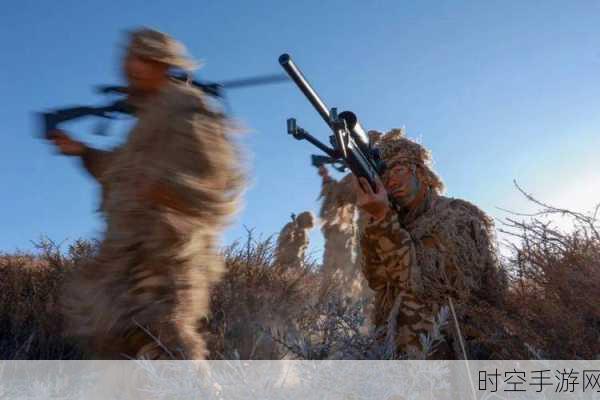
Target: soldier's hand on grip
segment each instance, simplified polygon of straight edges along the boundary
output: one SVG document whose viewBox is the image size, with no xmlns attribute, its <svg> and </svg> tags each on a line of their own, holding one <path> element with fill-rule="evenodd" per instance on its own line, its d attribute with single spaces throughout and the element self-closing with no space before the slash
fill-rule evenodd
<svg viewBox="0 0 600 400">
<path fill-rule="evenodd" d="M 320 165 L 318 168 L 318 172 L 319 176 L 324 177 L 322 178 L 330 176 L 329 175 L 327 168 L 323 165 Z"/>
<path fill-rule="evenodd" d="M 374 192 L 366 179 L 361 177 L 357 179 L 354 175 L 353 179 L 355 190 L 357 194 L 357 206 L 369 214 L 377 220 L 380 220 L 384 218 L 390 208 L 388 194 L 383 184 L 380 179 L 376 176 L 376 191 Z"/>
<path fill-rule="evenodd" d="M 78 156 L 82 155 L 85 151 L 86 147 L 83 143 L 72 139 L 63 131 L 59 130 L 53 130 L 48 135 L 55 145 L 59 150 L 62 154 L 72 156 Z"/>
</svg>

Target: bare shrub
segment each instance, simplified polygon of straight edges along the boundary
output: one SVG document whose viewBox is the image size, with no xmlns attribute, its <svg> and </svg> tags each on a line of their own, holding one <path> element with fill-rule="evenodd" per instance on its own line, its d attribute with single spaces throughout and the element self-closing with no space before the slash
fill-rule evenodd
<svg viewBox="0 0 600 400">
<path fill-rule="evenodd" d="M 504 227 L 500 230 L 514 239 L 509 241 L 510 255 L 506 257 L 505 264 L 510 271 L 511 283 L 507 299 L 507 312 L 516 322 L 511 327 L 517 336 L 526 341 L 530 351 L 530 356 L 557 359 L 591 359 L 600 357 L 600 240 L 598 214 L 600 205 L 588 214 L 555 207 L 538 200 L 515 183 L 519 191 L 530 201 L 538 207 L 539 211 L 529 214 L 511 212 L 511 216 L 504 221 Z M 564 231 L 556 227 L 556 217 L 566 218 L 571 224 L 571 228 Z"/>
<path fill-rule="evenodd" d="M 226 267 L 226 272 L 222 280 L 211 292 L 211 318 L 204 322 L 212 358 L 271 359 L 279 359 L 285 357 L 287 351 L 276 343 L 272 338 L 293 328 L 293 322 L 303 311 L 305 305 L 317 296 L 318 276 L 313 262 L 306 259 L 301 268 L 289 268 L 275 264 L 274 247 L 272 238 L 255 240 L 252 230 L 248 230 L 248 235 L 244 243 L 236 242 L 223 250 Z"/>
<path fill-rule="evenodd" d="M 600 357 L 600 239 L 598 219 L 599 206 L 589 214 L 557 208 L 539 201 L 518 187 L 525 197 L 538 206 L 539 211 L 531 214 L 510 213 L 498 229 L 512 239 L 507 242 L 508 252 L 502 259 L 503 267 L 508 271 L 509 287 L 503 300 L 497 304 L 480 303 L 469 305 L 468 310 L 457 309 L 465 338 L 467 356 L 471 358 L 514 358 L 591 359 Z M 275 263 L 273 238 L 255 238 L 252 230 L 248 230 L 247 239 L 222 249 L 227 271 L 222 280 L 211 292 L 211 317 L 203 320 L 203 330 L 213 359 L 395 359 L 412 358 L 425 359 L 434 357 L 437 348 L 453 341 L 445 335 L 453 328 L 452 316 L 444 308 L 436 318 L 433 331 L 421 338 L 422 348 L 412 354 L 395 354 L 394 346 L 386 346 L 386 332 L 374 331 L 367 322 L 369 302 L 350 303 L 334 281 L 325 295 L 319 298 L 322 276 L 320 265 L 306 258 L 300 268 L 285 268 Z M 62 319 L 56 304 L 63 278 L 72 268 L 94 256 L 97 242 L 78 240 L 62 252 L 61 246 L 47 239 L 36 242 L 36 251 L 31 253 L 0 254 L 0 358 L 5 359 L 61 359 L 80 358 L 83 353 L 62 338 Z M 572 229 L 557 229 L 556 216 L 571 220 Z"/>
<path fill-rule="evenodd" d="M 80 352 L 62 338 L 62 318 L 58 308 L 58 296 L 65 273 L 75 264 L 92 255 L 95 250 L 96 242 L 79 240 L 70 245 L 66 253 L 62 253 L 59 245 L 47 238 L 43 238 L 35 243 L 36 253 L 0 254 L 0 359 L 65 359 L 80 357 Z"/>
</svg>

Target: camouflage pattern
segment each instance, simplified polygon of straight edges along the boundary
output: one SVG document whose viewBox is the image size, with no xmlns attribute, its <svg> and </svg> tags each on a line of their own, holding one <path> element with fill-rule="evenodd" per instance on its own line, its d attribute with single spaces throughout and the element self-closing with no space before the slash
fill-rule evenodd
<svg viewBox="0 0 600 400">
<path fill-rule="evenodd" d="M 444 185 L 442 181 L 432 168 L 432 158 L 430 152 L 418 143 L 405 137 L 405 129 L 393 129 L 384 135 L 379 134 L 380 138 L 377 144 L 381 157 L 386 163 L 388 168 L 392 168 L 395 163 L 402 163 L 415 165 L 419 171 L 421 181 L 437 194 L 441 194 L 444 190 Z M 374 135 L 376 131 L 372 131 Z"/>
<path fill-rule="evenodd" d="M 426 163 L 425 152 L 420 152 L 418 144 L 412 142 L 409 148 L 418 152 L 404 151 L 396 144 L 395 150 L 399 153 L 386 152 L 384 160 L 389 163 L 416 154 L 418 158 L 412 162 L 427 170 L 419 178 L 427 181 L 409 210 L 390 210 L 382 220 L 376 221 L 365 215 L 367 222 L 361 232 L 360 242 L 363 272 L 370 286 L 375 292 L 375 312 L 373 316 L 374 325 L 384 330 L 389 338 L 391 333 L 398 352 L 410 352 L 415 349 L 421 349 L 419 335 L 428 333 L 432 327 L 434 318 L 442 306 L 447 305 L 449 296 L 460 307 L 482 301 L 497 301 L 503 280 L 495 256 L 492 222 L 481 210 L 466 201 L 444 197 L 437 193 L 442 187 L 441 182 Z M 443 357 L 460 357 L 457 345 L 453 342 L 454 352 Z M 398 129 L 391 132 L 398 141 Z"/>
<path fill-rule="evenodd" d="M 198 332 L 198 320 L 209 312 L 209 288 L 219 279 L 224 267 L 217 248 L 219 235 L 236 210 L 244 180 L 237 152 L 229 137 L 230 124 L 222 115 L 208 108 L 200 91 L 183 84 L 169 82 L 156 96 L 136 102 L 138 121 L 125 144 L 112 151 L 88 150 L 82 157 L 84 166 L 101 184 L 103 195 L 102 210 L 106 218 L 106 231 L 97 256 L 91 265 L 82 266 L 67 280 L 62 301 L 65 313 L 68 334 L 79 339 L 95 358 L 113 358 L 130 357 L 156 359 L 184 358 L 201 359 L 206 357 L 205 343 Z"/>
<path fill-rule="evenodd" d="M 188 57 L 185 46 L 168 35 L 162 32 L 148 28 L 141 28 L 134 31 L 130 32 L 129 43 L 126 52 L 129 54 L 134 54 L 138 56 L 156 61 L 178 68 L 189 71 L 198 68 L 198 63 Z"/>
<path fill-rule="evenodd" d="M 325 242 L 323 257 L 323 277 L 320 294 L 322 300 L 333 287 L 341 292 L 343 296 L 353 302 L 363 299 L 370 291 L 356 261 L 357 241 L 356 208 L 356 199 L 351 174 L 338 181 L 328 176 L 324 177 L 320 196 L 322 203 L 320 211 L 321 229 Z"/>
<path fill-rule="evenodd" d="M 314 218 L 311 212 L 305 211 L 300 214 L 282 228 L 278 237 L 275 253 L 275 262 L 279 267 L 287 269 L 302 268 L 305 254 L 309 244 L 309 232 L 314 226 Z"/>
</svg>

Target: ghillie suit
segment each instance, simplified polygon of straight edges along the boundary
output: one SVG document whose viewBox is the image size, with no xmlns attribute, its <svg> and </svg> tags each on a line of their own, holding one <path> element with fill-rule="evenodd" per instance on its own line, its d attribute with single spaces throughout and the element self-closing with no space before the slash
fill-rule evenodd
<svg viewBox="0 0 600 400">
<path fill-rule="evenodd" d="M 137 122 L 125 144 L 111 152 L 87 149 L 82 158 L 85 168 L 100 182 L 103 194 L 102 210 L 106 218 L 106 232 L 97 256 L 91 264 L 80 266 L 67 281 L 62 301 L 67 322 L 67 335 L 77 337 L 94 358 L 120 358 L 125 357 L 159 359 L 184 358 L 201 359 L 206 357 L 206 346 L 198 330 L 198 320 L 208 313 L 209 288 L 220 278 L 224 264 L 218 253 L 218 237 L 236 210 L 244 180 L 236 149 L 228 137 L 230 124 L 223 115 L 209 109 L 201 92 L 185 84 L 169 82 L 155 96 L 135 101 Z M 144 30 L 133 33 L 129 50 L 148 57 L 158 53 L 170 38 L 155 31 Z"/>
<path fill-rule="evenodd" d="M 323 276 L 320 293 L 321 300 L 323 300 L 327 293 L 334 288 L 345 298 L 353 302 L 358 301 L 369 295 L 369 290 L 356 259 L 357 241 L 356 202 L 351 173 L 338 181 L 327 175 L 323 177 L 322 189 L 320 196 L 322 202 L 320 211 L 321 227 L 325 242 L 323 257 Z"/>
<path fill-rule="evenodd" d="M 430 155 L 422 146 L 406 138 L 401 130 L 393 130 L 384 136 L 379 144 L 382 157 L 390 168 L 399 163 L 411 167 L 421 183 L 421 189 L 412 203 L 404 209 L 393 209 L 380 221 L 369 220 L 361 234 L 362 268 L 371 288 L 376 292 L 374 324 L 385 332 L 387 343 L 400 352 L 423 349 L 419 336 L 431 332 L 434 318 L 443 306 L 448 306 L 450 297 L 455 307 L 462 333 L 473 349 L 486 339 L 479 336 L 477 330 L 472 328 L 471 319 L 481 308 L 488 306 L 492 309 L 501 302 L 506 285 L 506 278 L 498 266 L 495 253 L 492 221 L 477 207 L 465 201 L 440 196 L 444 184 L 430 168 Z M 451 316 L 447 341 L 433 357 L 463 357 Z M 477 354 L 478 357 L 487 357 L 491 354 Z"/>
<path fill-rule="evenodd" d="M 292 221 L 286 224 L 282 229 L 278 237 L 275 254 L 275 262 L 278 267 L 285 269 L 291 269 L 301 268 L 305 258 L 305 254 L 309 244 L 309 232 L 314 226 L 314 218 L 311 212 L 306 211 L 292 217 Z"/>
</svg>

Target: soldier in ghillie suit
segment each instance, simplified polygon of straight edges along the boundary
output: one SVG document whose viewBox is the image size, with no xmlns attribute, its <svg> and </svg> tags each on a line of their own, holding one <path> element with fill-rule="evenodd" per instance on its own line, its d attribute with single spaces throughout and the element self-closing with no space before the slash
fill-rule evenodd
<svg viewBox="0 0 600 400">
<path fill-rule="evenodd" d="M 413 350 L 422 350 L 419 334 L 426 334 L 432 329 L 434 318 L 442 307 L 453 304 L 462 333 L 470 344 L 482 341 L 471 324 L 473 314 L 483 305 L 495 306 L 500 303 L 506 286 L 505 275 L 499 270 L 495 254 L 492 221 L 479 208 L 465 201 L 441 196 L 443 183 L 430 167 L 430 154 L 425 148 L 405 137 L 402 130 L 396 129 L 381 137 L 378 148 L 387 168 L 374 193 L 365 179 L 355 180 L 358 207 L 366 214 L 367 221 L 361 232 L 362 269 L 370 287 L 376 292 L 373 324 L 384 331 L 387 341 L 396 351 L 409 353 Z M 463 357 L 457 332 L 449 320 L 446 342 L 439 347 L 434 357 Z M 490 355 L 478 354 L 469 356 L 485 357 Z"/>
<path fill-rule="evenodd" d="M 323 278 L 320 291 L 321 301 L 334 288 L 346 299 L 355 302 L 360 300 L 367 295 L 368 288 L 356 260 L 357 238 L 356 211 L 356 196 L 353 185 L 352 175 L 347 175 L 338 181 L 330 176 L 326 167 L 322 164 L 319 168 L 319 174 L 322 179 L 322 189 L 319 197 L 322 201 L 320 212 L 321 228 L 325 243 L 323 257 Z"/>
<path fill-rule="evenodd" d="M 305 258 L 305 254 L 309 244 L 309 232 L 314 226 L 314 218 L 311 212 L 305 211 L 296 216 L 292 214 L 292 220 L 283 227 L 278 237 L 275 253 L 275 262 L 278 267 L 285 269 L 296 269 L 302 267 Z"/>
<path fill-rule="evenodd" d="M 323 278 L 320 293 L 321 301 L 331 289 L 332 284 L 338 286 L 343 296 L 353 302 L 365 300 L 372 297 L 373 293 L 369 288 L 360 269 L 360 263 L 357 256 L 358 238 L 358 231 L 364 224 L 364 214 L 357 213 L 356 200 L 356 192 L 354 188 L 352 175 L 348 174 L 338 181 L 331 177 L 325 165 L 318 166 L 318 172 L 322 179 L 322 189 L 319 197 L 322 201 L 320 210 L 321 228 L 325 242 L 325 247 L 323 255 Z M 376 131 L 369 131 L 368 135 L 371 143 L 376 144 L 382 135 Z"/>
<path fill-rule="evenodd" d="M 206 357 L 205 344 L 198 330 L 198 320 L 208 313 L 209 288 L 219 279 L 224 267 L 218 252 L 218 237 L 236 210 L 244 180 L 237 150 L 228 135 L 233 125 L 219 112 L 210 108 L 203 93 L 189 85 L 171 80 L 167 72 L 172 67 L 188 70 L 194 65 L 185 55 L 185 48 L 166 34 L 145 27 L 130 34 L 123 65 L 128 84 L 129 102 L 134 105 L 137 122 L 124 144 L 111 151 L 100 151 L 73 140 L 60 130 L 51 133 L 55 143 L 63 154 L 79 156 L 88 172 L 100 183 L 103 196 L 101 208 L 106 218 L 106 233 L 94 262 L 77 269 L 67 281 L 62 299 L 68 335 L 78 338 L 94 358 L 105 358 L 201 359 Z"/>
</svg>

